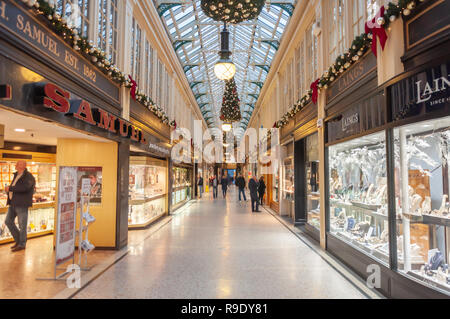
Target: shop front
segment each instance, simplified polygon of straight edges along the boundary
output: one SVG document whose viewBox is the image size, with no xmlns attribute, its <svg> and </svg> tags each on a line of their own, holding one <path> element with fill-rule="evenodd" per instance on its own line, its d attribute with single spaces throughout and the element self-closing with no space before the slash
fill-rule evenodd
<svg viewBox="0 0 450 319">
<path fill-rule="evenodd" d="M 90 220 L 88 246 L 81 242 L 82 247 L 92 248 L 119 249 L 127 245 L 128 233 L 129 152 L 131 144 L 140 147 L 152 138 L 137 126 L 121 117 L 122 111 L 120 103 L 119 87 L 82 55 L 74 50 L 29 11 L 25 5 L 11 1 L 2 1 L 3 14 L 0 19 L 0 122 L 4 127 L 4 147 L 0 149 L 1 189 L 10 182 L 16 161 L 24 160 L 36 180 L 37 186 L 28 223 L 29 237 L 51 234 L 55 230 L 59 185 L 59 171 L 65 167 L 76 168 L 78 185 L 83 181 L 90 181 L 89 213 L 95 220 L 84 214 Z M 2 228 L 2 243 L 11 240 L 6 228 Z M 5 217 L 4 198 L 2 194 L 0 218 Z M 53 242 L 47 247 L 42 247 L 42 251 L 53 250 Z"/>
<path fill-rule="evenodd" d="M 317 129 L 317 107 L 311 103 L 296 114 L 295 118 L 286 126 L 281 130 L 282 141 L 282 145 L 286 145 L 282 154 L 284 154 L 282 171 L 283 175 L 283 211 L 296 226 L 300 227 L 312 237 L 319 242 L 320 230 L 320 207 L 319 203 L 320 199 L 319 184 L 319 143 Z"/>
<path fill-rule="evenodd" d="M 194 173 L 192 165 L 182 164 L 174 164 L 172 171 L 172 185 L 171 208 L 171 212 L 179 208 L 192 199 L 192 185 L 194 185 L 193 180 L 193 173 Z"/>
<path fill-rule="evenodd" d="M 129 172 L 129 207 L 128 222 L 130 230 L 146 228 L 160 218 L 168 214 L 169 208 L 169 176 L 168 171 L 169 167 L 170 147 L 170 131 L 169 127 L 160 122 L 157 117 L 141 104 L 131 99 L 130 100 L 130 110 L 131 122 L 146 134 L 146 142 L 139 145 L 130 145 Z"/>
<path fill-rule="evenodd" d="M 406 47 L 404 59 L 406 71 L 382 86 L 377 86 L 376 59 L 369 53 L 347 71 L 349 75 L 340 79 L 327 90 L 326 123 L 326 217 L 326 249 L 344 262 L 365 279 L 371 274 L 366 271 L 370 265 L 377 265 L 380 270 L 381 280 L 379 290 L 387 296 L 395 298 L 444 298 L 450 296 L 450 279 L 448 275 L 449 231 L 448 215 L 449 179 L 447 160 L 449 155 L 447 141 L 450 128 L 450 60 L 447 35 L 446 45 L 439 48 L 440 54 L 427 52 L 422 46 L 422 52 L 413 54 Z M 421 14 L 431 13 L 434 7 L 431 3 Z M 405 21 L 411 31 L 412 26 L 410 22 L 418 19 L 420 15 Z M 434 41 L 442 36 L 438 35 L 427 40 Z M 443 3 L 436 1 L 436 7 Z M 419 59 L 423 64 L 415 64 Z"/>
</svg>

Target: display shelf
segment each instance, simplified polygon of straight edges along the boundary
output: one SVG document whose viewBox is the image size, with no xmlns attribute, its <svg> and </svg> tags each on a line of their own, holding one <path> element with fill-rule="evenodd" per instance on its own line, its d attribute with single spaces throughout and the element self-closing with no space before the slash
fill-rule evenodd
<svg viewBox="0 0 450 319">
<path fill-rule="evenodd" d="M 56 207 L 56 203 L 52 201 L 53 202 L 48 202 L 34 203 L 32 207 L 28 210 L 33 210 L 47 208 L 54 208 Z M 10 207 L 1 207 L 0 210 L 0 214 L 4 214 L 8 212 L 8 208 Z"/>
<path fill-rule="evenodd" d="M 139 199 L 129 200 L 129 205 L 140 205 L 157 200 L 158 199 L 163 198 L 168 195 L 166 194 L 162 194 L 158 195 L 155 195 L 155 196 L 143 199 Z"/>
<path fill-rule="evenodd" d="M 177 191 L 188 188 L 188 187 L 192 187 L 190 185 L 187 185 L 183 186 L 178 186 L 174 187 L 172 191 L 174 192 Z"/>
<path fill-rule="evenodd" d="M 28 233 L 27 238 L 28 239 L 40 237 L 48 235 L 53 234 L 54 231 L 52 230 L 46 230 L 44 231 L 32 233 Z M 11 237 L 10 237 L 0 240 L 0 245 L 6 244 L 14 242 L 14 239 Z"/>
<path fill-rule="evenodd" d="M 387 220 L 389 216 L 382 214 L 376 212 L 378 211 L 376 211 L 358 206 L 356 206 L 350 203 L 336 202 L 330 202 L 332 208 L 334 206 L 338 208 L 343 208 L 351 210 L 356 210 L 354 211 L 360 212 L 366 215 L 376 217 L 374 218 L 379 218 Z M 397 218 L 397 222 L 401 222 L 401 219 Z"/>
<path fill-rule="evenodd" d="M 437 216 L 429 215 L 422 215 L 424 224 L 439 225 L 441 226 L 450 227 L 450 218 L 441 217 Z"/>
<path fill-rule="evenodd" d="M 421 281 L 422 282 L 434 287 L 445 291 L 448 293 L 450 290 L 450 285 L 443 283 L 437 280 L 433 277 L 427 276 L 423 276 L 419 273 L 417 273 L 413 271 L 408 271 L 407 274 L 412 277 Z"/>
<path fill-rule="evenodd" d="M 308 193 L 307 198 L 311 200 L 318 201 L 320 200 L 320 196 L 318 195 L 313 194 L 309 194 Z"/>
<path fill-rule="evenodd" d="M 143 223 L 139 224 L 129 224 L 128 228 L 131 230 L 133 230 L 142 229 L 147 227 L 153 223 L 160 218 L 166 215 L 166 213 L 165 213 L 158 215 L 154 216 L 147 221 Z"/>
</svg>

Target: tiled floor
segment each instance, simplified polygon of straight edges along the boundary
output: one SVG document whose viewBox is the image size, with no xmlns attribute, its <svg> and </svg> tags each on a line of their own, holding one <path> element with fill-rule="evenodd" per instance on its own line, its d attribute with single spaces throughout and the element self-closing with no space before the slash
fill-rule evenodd
<svg viewBox="0 0 450 319">
<path fill-rule="evenodd" d="M 53 235 L 32 239 L 28 241 L 26 250 L 13 253 L 10 249 L 11 244 L 0 246 L 0 299 L 9 298 L 50 298 L 66 288 L 66 281 L 37 280 L 37 278 L 51 278 L 54 273 L 54 262 Z M 88 264 L 99 264 L 104 260 L 116 252 L 110 251 L 106 251 L 94 250 L 89 256 Z M 62 271 L 57 272 L 62 274 Z"/>
<path fill-rule="evenodd" d="M 74 298 L 321 298 L 366 298 L 363 294 L 272 216 L 266 212 L 252 214 L 249 202 L 243 207 L 236 203 L 237 192 L 231 190 L 227 200 L 220 198 L 214 201 L 209 196 L 189 206 L 184 213 L 174 215 L 171 222 L 133 248 L 127 255 L 80 292 Z"/>
</svg>

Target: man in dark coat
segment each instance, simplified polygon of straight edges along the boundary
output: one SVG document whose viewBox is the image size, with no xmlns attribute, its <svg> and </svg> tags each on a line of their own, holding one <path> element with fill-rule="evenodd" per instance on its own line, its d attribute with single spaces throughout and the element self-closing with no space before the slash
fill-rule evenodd
<svg viewBox="0 0 450 319">
<path fill-rule="evenodd" d="M 199 176 L 198 181 L 198 186 L 199 198 L 203 197 L 202 196 L 203 190 L 203 180 L 202 176 Z"/>
<path fill-rule="evenodd" d="M 264 181 L 264 177 L 262 176 L 261 175 L 259 182 L 258 188 L 259 198 L 260 205 L 263 205 L 263 199 L 265 194 L 266 186 Z"/>
<path fill-rule="evenodd" d="M 241 201 L 241 193 L 242 193 L 244 201 L 247 201 L 245 193 L 246 182 L 242 174 L 241 174 L 237 177 L 236 182 L 236 186 L 238 187 L 239 193 L 239 201 Z"/>
<path fill-rule="evenodd" d="M 33 196 L 35 189 L 35 180 L 33 176 L 26 168 L 26 161 L 18 161 L 16 164 L 16 173 L 14 173 L 14 177 L 11 185 L 5 187 L 5 190 L 8 195 L 7 204 L 9 207 L 5 222 L 6 225 L 9 229 L 14 239 L 15 243 L 11 248 L 13 252 L 25 249 L 27 240 L 28 209 L 33 205 Z M 15 218 L 18 217 L 19 230 L 15 224 Z"/>
<path fill-rule="evenodd" d="M 258 187 L 258 183 L 256 178 L 254 175 L 251 180 L 249 182 L 249 187 L 252 205 L 252 212 L 260 212 L 259 209 Z M 255 205 L 256 203 L 256 207 L 255 209 Z"/>
<path fill-rule="evenodd" d="M 223 175 L 221 181 L 223 197 L 226 198 L 227 189 L 228 185 L 228 180 L 227 176 Z"/>
</svg>

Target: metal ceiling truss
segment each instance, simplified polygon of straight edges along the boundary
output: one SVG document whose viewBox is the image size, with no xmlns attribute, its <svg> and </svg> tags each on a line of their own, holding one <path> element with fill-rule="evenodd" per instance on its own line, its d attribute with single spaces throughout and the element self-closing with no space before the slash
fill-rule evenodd
<svg viewBox="0 0 450 319">
<path fill-rule="evenodd" d="M 219 58 L 220 42 L 220 33 L 223 27 L 223 23 L 214 21 L 203 13 L 200 6 L 200 0 L 169 0 L 165 1 L 154 1 L 181 62 L 188 81 L 202 111 L 208 115 L 207 122 L 209 127 L 220 127 L 221 122 L 219 117 L 225 83 L 216 78 L 213 69 Z M 272 0 L 267 2 L 268 7 L 264 8 L 258 18 L 241 24 L 228 26 L 230 33 L 230 48 L 232 52 L 232 58 L 237 70 L 235 78 L 243 112 L 242 120 L 234 125 L 235 129 L 239 128 L 238 140 L 245 131 L 262 87 L 265 81 L 274 57 L 279 47 L 282 34 L 292 14 L 296 0 Z"/>
</svg>

